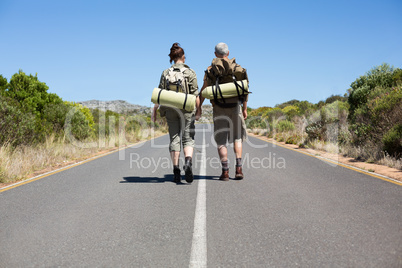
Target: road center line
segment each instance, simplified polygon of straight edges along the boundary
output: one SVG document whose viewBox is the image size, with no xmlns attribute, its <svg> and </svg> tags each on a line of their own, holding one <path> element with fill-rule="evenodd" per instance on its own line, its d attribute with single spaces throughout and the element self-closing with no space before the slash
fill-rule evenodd
<svg viewBox="0 0 402 268">
<path fill-rule="evenodd" d="M 192 243 L 190 262 L 189 268 L 202 267 L 207 267 L 207 252 L 206 229 L 206 178 L 205 180 L 206 172 L 206 158 L 205 135 L 205 128 L 203 134 L 203 140 L 201 153 L 200 178 L 198 181 L 198 187 L 196 205 L 193 236 Z"/>
</svg>

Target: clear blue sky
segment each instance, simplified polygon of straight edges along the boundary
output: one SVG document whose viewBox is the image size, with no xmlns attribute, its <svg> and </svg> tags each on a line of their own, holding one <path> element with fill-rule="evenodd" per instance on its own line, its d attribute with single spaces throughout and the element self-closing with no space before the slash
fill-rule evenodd
<svg viewBox="0 0 402 268">
<path fill-rule="evenodd" d="M 100 100 L 125 100 L 131 103 L 150 106 L 151 91 L 158 85 L 161 72 L 170 66 L 168 56 L 171 45 L 178 41 L 185 50 L 188 65 L 197 73 L 199 84 L 201 88 L 204 71 L 212 61 L 215 43 L 225 42 L 229 45 L 230 57 L 235 57 L 238 63 L 248 70 L 252 94 L 249 99 L 249 107 L 273 106 L 292 99 L 305 100 L 316 103 L 334 94 L 344 94 L 354 80 L 376 66 L 385 62 L 395 67 L 402 67 L 402 0 L 357 1 L 353 0 L 343 1 L 262 1 L 121 1 L 117 0 L 107 1 L 72 0 L 68 1 L 40 1 L 0 0 L 0 73 L 9 80 L 20 68 L 27 74 L 38 74 L 39 80 L 48 84 L 50 91 L 69 101 Z"/>
</svg>

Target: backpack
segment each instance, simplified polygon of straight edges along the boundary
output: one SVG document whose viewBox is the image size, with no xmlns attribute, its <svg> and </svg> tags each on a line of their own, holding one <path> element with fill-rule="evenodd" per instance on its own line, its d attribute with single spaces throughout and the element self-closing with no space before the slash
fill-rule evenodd
<svg viewBox="0 0 402 268">
<path fill-rule="evenodd" d="M 240 86 L 237 82 L 237 79 L 242 84 L 241 80 L 245 79 L 249 80 L 247 78 L 246 70 L 236 63 L 234 59 L 224 60 L 216 58 L 212 61 L 211 68 L 205 71 L 207 78 L 211 84 L 215 86 L 216 90 L 214 96 L 214 103 L 223 108 L 231 108 L 236 107 L 239 103 L 227 103 L 223 97 L 219 84 L 228 83 L 233 82 L 236 88 L 238 95 L 238 100 L 240 103 L 244 101 L 245 95 L 245 89 L 244 85 Z M 218 93 L 222 97 L 218 100 Z"/>
<path fill-rule="evenodd" d="M 165 77 L 166 84 L 166 89 L 169 90 L 175 90 L 173 91 L 189 94 L 189 87 L 188 82 L 184 75 L 184 71 L 189 68 L 184 67 L 182 68 L 176 68 L 172 67 L 168 69 L 168 72 Z"/>
</svg>

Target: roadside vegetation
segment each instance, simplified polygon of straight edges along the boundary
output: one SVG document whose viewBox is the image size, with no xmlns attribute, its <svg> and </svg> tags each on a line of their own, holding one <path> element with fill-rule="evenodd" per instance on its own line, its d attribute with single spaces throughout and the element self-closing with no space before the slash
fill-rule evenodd
<svg viewBox="0 0 402 268">
<path fill-rule="evenodd" d="M 285 143 L 298 145 L 300 147 L 324 150 L 333 153 L 339 153 L 357 160 L 372 163 L 377 163 L 402 170 L 402 69 L 394 68 L 385 63 L 373 68 L 365 74 L 354 80 L 344 96 L 331 96 L 326 99 L 315 104 L 305 101 L 293 100 L 271 107 L 261 107 L 257 109 L 249 109 L 249 117 L 246 121 L 248 129 L 256 134 L 263 135 Z"/>
<path fill-rule="evenodd" d="M 152 126 L 156 132 L 166 132 L 166 123 L 161 119 L 156 124 L 151 124 L 150 114 L 140 114 L 130 111 L 120 114 L 109 111 L 91 110 L 77 103 L 64 101 L 57 95 L 48 92 L 49 87 L 36 76 L 28 75 L 21 70 L 12 76 L 9 81 L 0 74 L 0 183 L 12 182 L 24 179 L 36 171 L 48 168 L 60 166 L 66 163 L 82 159 L 100 152 L 140 141 L 149 137 Z"/>
</svg>

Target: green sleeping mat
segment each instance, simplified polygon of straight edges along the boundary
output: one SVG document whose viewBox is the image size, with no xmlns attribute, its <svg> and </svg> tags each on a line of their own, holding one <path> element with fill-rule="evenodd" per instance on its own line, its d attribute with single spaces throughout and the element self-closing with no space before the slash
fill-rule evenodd
<svg viewBox="0 0 402 268">
<path fill-rule="evenodd" d="M 164 106 L 173 107 L 180 109 L 183 109 L 190 112 L 194 110 L 195 109 L 196 101 L 196 96 L 191 94 L 187 94 L 179 92 L 162 89 L 156 88 L 155 87 L 152 93 L 151 101 L 156 104 L 159 104 Z"/>
</svg>

